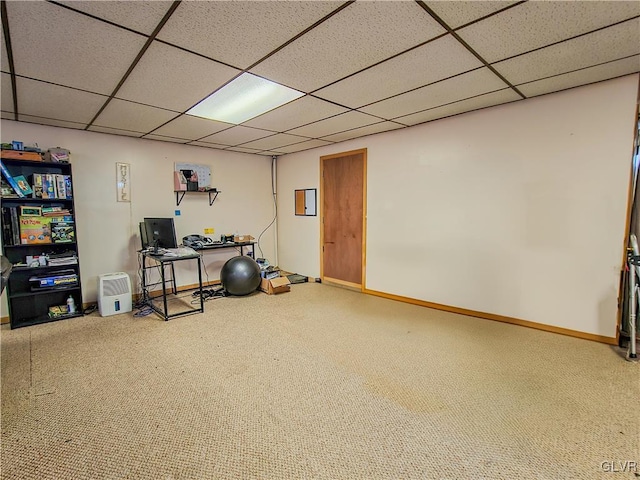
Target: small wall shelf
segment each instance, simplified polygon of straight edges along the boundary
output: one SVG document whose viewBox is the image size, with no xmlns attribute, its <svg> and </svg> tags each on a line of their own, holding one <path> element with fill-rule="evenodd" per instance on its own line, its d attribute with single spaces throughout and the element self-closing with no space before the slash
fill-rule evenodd
<svg viewBox="0 0 640 480">
<path fill-rule="evenodd" d="M 208 193 L 209 199 L 209 205 L 211 206 L 221 192 L 216 189 L 205 191 L 175 191 L 176 195 L 176 206 L 179 206 L 184 197 L 186 193 L 194 193 L 199 194 Z"/>
</svg>

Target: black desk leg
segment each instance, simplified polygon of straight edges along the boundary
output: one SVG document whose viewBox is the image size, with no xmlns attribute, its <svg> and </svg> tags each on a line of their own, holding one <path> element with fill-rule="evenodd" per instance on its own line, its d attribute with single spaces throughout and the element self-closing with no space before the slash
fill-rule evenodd
<svg viewBox="0 0 640 480">
<path fill-rule="evenodd" d="M 143 253 L 142 255 L 142 287 L 143 301 L 144 303 L 148 303 L 150 301 L 147 283 L 147 276 L 146 257 Z"/>
<path fill-rule="evenodd" d="M 167 298 L 165 274 L 165 266 L 164 262 L 160 262 L 161 278 L 162 283 L 163 295 L 164 313 L 165 321 L 168 321 L 168 311 Z"/>
<path fill-rule="evenodd" d="M 204 310 L 204 298 L 202 284 L 202 271 L 201 258 L 202 257 L 198 256 L 197 262 L 198 266 L 199 282 L 199 284 L 200 308 L 200 309 L 203 314 Z"/>
</svg>

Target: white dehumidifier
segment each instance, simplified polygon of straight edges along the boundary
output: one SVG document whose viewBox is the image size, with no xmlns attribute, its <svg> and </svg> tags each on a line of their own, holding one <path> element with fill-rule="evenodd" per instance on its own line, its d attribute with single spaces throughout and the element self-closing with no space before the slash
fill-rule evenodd
<svg viewBox="0 0 640 480">
<path fill-rule="evenodd" d="M 132 298 L 131 283 L 129 275 L 124 272 L 119 272 L 99 275 L 98 298 L 98 305 L 100 316 L 108 316 L 132 311 Z"/>
</svg>

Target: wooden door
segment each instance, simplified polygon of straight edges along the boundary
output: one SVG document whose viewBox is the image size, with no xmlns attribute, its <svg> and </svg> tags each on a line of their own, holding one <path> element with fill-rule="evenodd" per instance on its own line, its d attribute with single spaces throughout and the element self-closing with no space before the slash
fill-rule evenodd
<svg viewBox="0 0 640 480">
<path fill-rule="evenodd" d="M 321 278 L 326 281 L 364 289 L 365 229 L 366 194 L 365 182 L 366 174 L 366 149 L 321 157 Z"/>
</svg>

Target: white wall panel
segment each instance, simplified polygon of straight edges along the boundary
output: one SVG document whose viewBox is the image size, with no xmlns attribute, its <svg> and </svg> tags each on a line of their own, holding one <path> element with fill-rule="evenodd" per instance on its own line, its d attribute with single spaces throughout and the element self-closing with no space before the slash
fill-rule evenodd
<svg viewBox="0 0 640 480">
<path fill-rule="evenodd" d="M 367 252 L 366 283 L 367 289 L 609 337 L 615 337 L 619 275 L 623 254 L 629 177 L 639 76 L 635 75 L 482 110 L 416 126 L 285 156 L 278 160 L 279 224 L 278 250 L 281 268 L 312 276 L 319 276 L 319 217 L 296 217 L 293 213 L 293 189 L 319 187 L 319 156 L 362 148 L 368 148 Z"/>
</svg>

